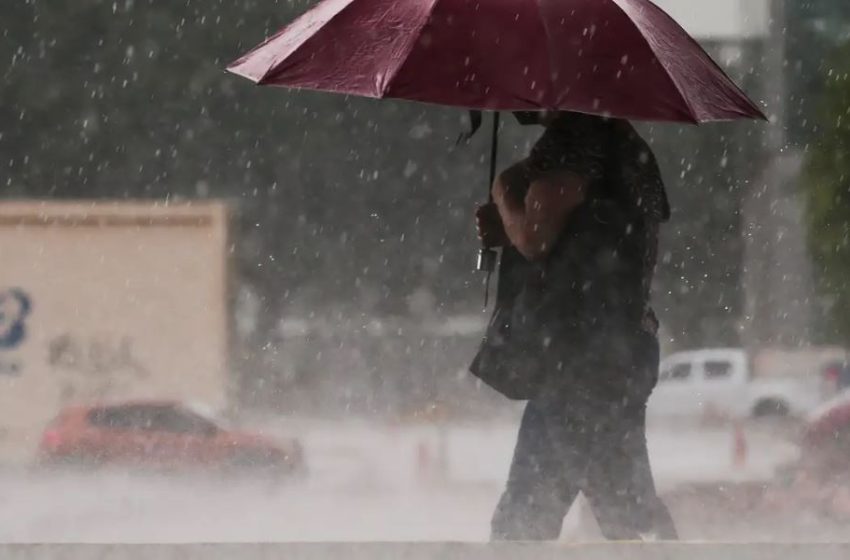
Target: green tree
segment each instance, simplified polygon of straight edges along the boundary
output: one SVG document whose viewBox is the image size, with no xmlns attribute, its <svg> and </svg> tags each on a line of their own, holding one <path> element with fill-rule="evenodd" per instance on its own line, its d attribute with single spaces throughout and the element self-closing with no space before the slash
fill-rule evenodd
<svg viewBox="0 0 850 560">
<path fill-rule="evenodd" d="M 829 340 L 850 343 L 850 42 L 838 49 L 829 60 L 824 76 L 824 92 L 820 107 L 821 113 L 816 125 L 817 140 L 811 144 L 806 171 L 805 189 L 808 205 L 808 242 L 815 264 L 819 289 L 822 296 L 822 308 L 826 311 L 827 321 L 823 335 Z"/>
<path fill-rule="evenodd" d="M 786 0 L 786 74 L 788 93 L 787 103 L 789 140 L 795 145 L 803 145 L 817 136 L 814 117 L 825 84 L 822 76 L 828 71 L 829 60 L 828 53 L 837 45 L 850 39 L 850 4 L 844 0 L 812 0 L 808 1 Z"/>
</svg>

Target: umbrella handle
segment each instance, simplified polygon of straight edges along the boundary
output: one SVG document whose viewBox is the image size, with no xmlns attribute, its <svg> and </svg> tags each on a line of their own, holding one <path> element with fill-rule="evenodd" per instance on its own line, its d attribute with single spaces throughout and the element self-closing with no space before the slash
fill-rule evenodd
<svg viewBox="0 0 850 560">
<path fill-rule="evenodd" d="M 493 113 L 493 122 L 490 159 L 489 180 L 487 187 L 488 191 L 488 202 L 493 203 L 492 190 L 492 186 L 496 177 L 496 173 L 498 153 L 498 133 L 500 117 L 500 113 L 497 111 Z M 493 248 L 482 247 L 479 251 L 477 265 L 477 270 L 488 273 L 488 284 L 489 282 L 489 274 L 495 271 L 498 258 L 497 252 Z"/>
<path fill-rule="evenodd" d="M 498 153 L 498 132 L 500 121 L 500 114 L 497 110 L 493 115 L 493 124 L 491 144 L 489 182 L 487 186 L 488 190 L 488 201 L 492 203 L 492 186 L 495 180 L 496 176 Z"/>
<path fill-rule="evenodd" d="M 497 251 L 491 248 L 483 247 L 479 250 L 477 264 L 477 270 L 487 274 L 485 285 L 484 308 L 488 308 L 489 298 L 489 292 L 491 276 L 497 267 L 498 255 Z M 496 177 L 496 173 L 498 153 L 498 133 L 500 117 L 500 113 L 496 110 L 493 114 L 493 122 L 491 146 L 489 182 L 487 186 L 488 192 L 488 202 L 493 203 L 492 190 L 492 186 Z"/>
</svg>

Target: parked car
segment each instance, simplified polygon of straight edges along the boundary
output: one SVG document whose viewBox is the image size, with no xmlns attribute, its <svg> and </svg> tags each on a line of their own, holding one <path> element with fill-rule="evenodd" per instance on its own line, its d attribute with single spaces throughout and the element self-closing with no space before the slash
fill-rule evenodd
<svg viewBox="0 0 850 560">
<path fill-rule="evenodd" d="M 837 395 L 850 388 L 850 365 L 845 361 L 840 361 L 836 360 L 828 363 L 823 367 L 822 374 L 823 382 L 825 386 L 825 392 L 833 395 Z"/>
<path fill-rule="evenodd" d="M 71 407 L 62 411 L 46 428 L 39 446 L 39 459 L 44 464 L 120 465 L 124 466 L 175 469 L 195 467 L 270 469 L 283 473 L 303 472 L 305 463 L 301 445 L 297 440 L 277 442 L 258 434 L 235 431 L 224 428 L 207 417 L 177 402 L 163 401 L 159 402 L 132 402 L 116 404 Z"/>
<path fill-rule="evenodd" d="M 800 450 L 798 458 L 778 470 L 776 479 L 772 483 L 768 495 L 771 499 L 768 505 L 771 509 L 783 508 L 796 514 L 806 511 L 845 523 L 850 520 L 850 390 L 846 390 L 815 409 L 806 417 L 799 442 Z"/>
<path fill-rule="evenodd" d="M 714 415 L 733 418 L 775 416 L 803 416 L 822 402 L 822 390 L 820 380 L 813 376 L 754 377 L 745 350 L 730 348 L 722 348 L 682 352 L 670 355 L 661 362 L 658 383 L 648 403 L 648 415 L 653 416 L 695 416 Z"/>
<path fill-rule="evenodd" d="M 806 421 L 803 433 L 802 444 L 804 451 L 825 446 L 834 446 L 840 449 L 845 455 L 848 474 L 850 474 L 850 389 L 848 389 L 823 404 L 811 412 Z"/>
</svg>

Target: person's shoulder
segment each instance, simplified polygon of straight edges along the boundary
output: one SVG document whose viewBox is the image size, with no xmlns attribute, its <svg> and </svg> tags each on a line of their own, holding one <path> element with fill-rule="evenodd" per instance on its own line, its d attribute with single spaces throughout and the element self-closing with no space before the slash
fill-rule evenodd
<svg viewBox="0 0 850 560">
<path fill-rule="evenodd" d="M 626 121 L 620 121 L 615 124 L 615 134 L 618 139 L 619 149 L 619 155 L 623 160 L 624 164 L 653 169 L 657 167 L 657 160 L 650 144 L 630 122 Z"/>
<path fill-rule="evenodd" d="M 649 143 L 629 121 L 620 121 L 615 124 L 619 146 L 616 153 L 619 160 L 620 176 L 630 191 L 633 202 L 639 206 L 644 216 L 653 222 L 666 222 L 670 217 L 670 207 L 667 197 L 662 176 L 657 160 Z"/>
<path fill-rule="evenodd" d="M 605 128 L 589 120 L 576 119 L 562 124 L 548 127 L 534 145 L 528 159 L 531 169 L 538 173 L 556 171 L 571 171 L 585 178 L 593 180 L 601 176 L 607 143 Z"/>
</svg>

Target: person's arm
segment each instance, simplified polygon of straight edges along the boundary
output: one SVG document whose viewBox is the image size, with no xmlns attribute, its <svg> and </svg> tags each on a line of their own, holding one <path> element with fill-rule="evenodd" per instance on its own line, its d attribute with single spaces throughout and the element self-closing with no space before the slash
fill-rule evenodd
<svg viewBox="0 0 850 560">
<path fill-rule="evenodd" d="M 570 213 L 584 201 L 586 193 L 586 181 L 571 171 L 553 171 L 529 180 L 523 161 L 498 176 L 493 186 L 493 197 L 500 214 L 506 235 L 511 244 L 528 260 L 539 260 L 548 255 L 564 228 Z M 523 187 L 522 181 L 529 181 L 527 192 Z"/>
</svg>

